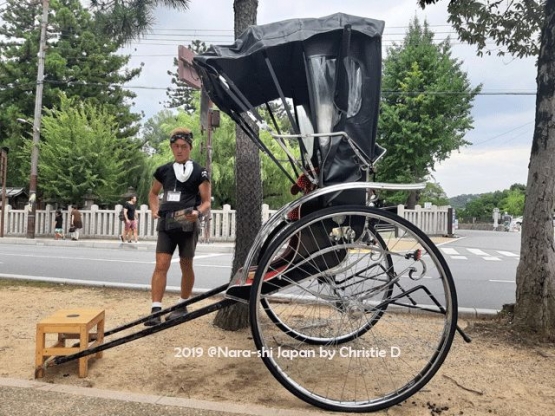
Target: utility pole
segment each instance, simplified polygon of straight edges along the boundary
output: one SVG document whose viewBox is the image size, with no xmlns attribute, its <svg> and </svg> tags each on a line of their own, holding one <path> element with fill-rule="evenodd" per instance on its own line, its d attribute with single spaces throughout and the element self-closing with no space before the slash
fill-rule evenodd
<svg viewBox="0 0 555 416">
<path fill-rule="evenodd" d="M 29 188 L 29 194 L 30 212 L 28 213 L 27 228 L 27 238 L 35 239 L 35 228 L 37 189 L 38 166 L 39 148 L 41 119 L 43 90 L 44 82 L 44 69 L 46 42 L 46 33 L 48 21 L 49 5 L 49 0 L 43 0 L 43 11 L 42 15 L 38 61 L 37 80 L 35 102 L 33 130 L 33 144 L 31 154 L 31 168 Z"/>
<path fill-rule="evenodd" d="M 6 185 L 7 171 L 8 153 L 9 149 L 6 147 L 2 147 L 0 150 L 0 175 L 2 180 L 1 203 L 1 207 L 0 232 L 0 237 L 4 237 L 4 230 L 6 214 Z"/>
</svg>

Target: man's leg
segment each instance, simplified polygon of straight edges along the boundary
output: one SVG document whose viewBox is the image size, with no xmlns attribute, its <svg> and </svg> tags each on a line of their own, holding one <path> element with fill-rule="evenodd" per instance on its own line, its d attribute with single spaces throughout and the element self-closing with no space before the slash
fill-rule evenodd
<svg viewBox="0 0 555 416">
<path fill-rule="evenodd" d="M 179 244 L 179 248 L 180 266 L 182 274 L 181 283 L 181 297 L 179 301 L 181 303 L 187 300 L 191 295 L 195 280 L 195 276 L 193 268 L 193 260 L 198 240 L 198 232 L 193 232 L 191 233 L 184 233 L 180 239 Z M 178 318 L 188 313 L 186 306 L 177 309 L 169 314 L 167 318 L 168 320 Z"/>
<path fill-rule="evenodd" d="M 126 240 L 127 235 L 128 231 L 128 227 L 126 222 L 123 222 L 123 228 L 122 232 L 121 237 L 120 236 L 122 242 L 125 242 Z"/>
<path fill-rule="evenodd" d="M 180 257 L 180 265 L 182 274 L 181 283 L 181 287 L 179 303 L 185 302 L 191 296 L 194 283 L 195 277 L 193 269 L 193 258 L 186 258 Z M 187 314 L 188 312 L 186 305 L 173 311 L 167 316 L 167 320 L 179 318 Z"/>
<path fill-rule="evenodd" d="M 162 308 L 162 299 L 165 292 L 167 279 L 167 275 L 171 262 L 172 254 L 162 253 L 156 253 L 156 263 L 151 282 L 151 292 L 152 306 L 151 313 L 159 312 Z M 143 324 L 146 326 L 153 326 L 161 323 L 160 317 L 156 317 L 150 319 Z"/>
<path fill-rule="evenodd" d="M 180 265 L 182 274 L 181 283 L 181 299 L 188 299 L 191 295 L 195 280 L 195 276 L 193 266 L 193 258 L 180 258 Z"/>
<path fill-rule="evenodd" d="M 166 288 L 167 274 L 171 263 L 171 259 L 172 255 L 165 253 L 156 253 L 156 262 L 155 269 L 152 276 L 151 285 L 151 294 L 153 302 L 161 302 Z"/>
</svg>

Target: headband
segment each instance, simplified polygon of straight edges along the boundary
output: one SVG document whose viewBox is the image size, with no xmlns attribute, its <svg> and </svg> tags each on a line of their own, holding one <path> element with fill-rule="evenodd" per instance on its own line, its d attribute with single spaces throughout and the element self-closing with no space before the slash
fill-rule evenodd
<svg viewBox="0 0 555 416">
<path fill-rule="evenodd" d="M 170 143 L 174 143 L 176 140 L 181 139 L 186 141 L 190 143 L 191 145 L 193 137 L 193 133 L 192 132 L 188 133 L 183 132 L 179 132 L 174 134 L 170 137 Z"/>
</svg>

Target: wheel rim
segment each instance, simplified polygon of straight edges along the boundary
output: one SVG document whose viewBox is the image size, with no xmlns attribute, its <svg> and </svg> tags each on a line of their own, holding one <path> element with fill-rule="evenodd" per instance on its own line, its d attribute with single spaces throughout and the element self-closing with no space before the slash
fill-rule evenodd
<svg viewBox="0 0 555 416">
<path fill-rule="evenodd" d="M 426 236 L 409 223 L 394 215 L 370 208 L 334 207 L 308 216 L 289 227 L 271 245 L 260 263 L 252 290 L 250 308 L 253 337 L 258 348 L 270 352 L 262 358 L 274 376 L 291 392 L 307 402 L 330 410 L 368 411 L 376 410 L 396 404 L 413 394 L 426 384 L 443 362 L 453 339 L 456 323 L 456 298 L 452 277 L 440 253 Z M 351 239 L 312 245 L 320 247 L 319 257 L 303 253 L 300 267 L 298 257 L 281 271 L 273 270 L 273 261 L 293 235 L 302 236 L 303 240 L 320 239 L 347 232 L 350 224 L 358 224 Z M 276 272 L 282 280 L 287 280 L 295 267 L 303 271 L 302 280 L 268 289 L 274 283 L 262 281 L 268 271 Z M 341 225 L 336 222 L 338 216 L 347 218 Z M 369 230 L 370 234 L 365 242 L 363 234 Z M 425 270 L 419 269 L 422 263 L 426 264 Z M 360 228 L 361 220 L 367 227 Z M 419 261 L 414 256 L 424 256 Z"/>
</svg>

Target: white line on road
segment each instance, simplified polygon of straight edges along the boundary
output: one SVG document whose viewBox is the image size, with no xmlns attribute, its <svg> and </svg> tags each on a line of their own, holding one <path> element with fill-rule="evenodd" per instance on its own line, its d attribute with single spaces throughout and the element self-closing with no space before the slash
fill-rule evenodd
<svg viewBox="0 0 555 416">
<path fill-rule="evenodd" d="M 487 255 L 489 256 L 484 256 L 483 259 L 487 261 L 501 261 L 501 259 L 497 257 L 491 256 Z"/>
<path fill-rule="evenodd" d="M 508 257 L 519 257 L 519 255 L 511 252 L 503 251 L 497 251 L 498 253 Z"/>
<path fill-rule="evenodd" d="M 481 256 L 489 256 L 489 254 L 479 249 L 469 248 L 466 249 L 471 252 L 473 254 Z"/>
<path fill-rule="evenodd" d="M 227 255 L 224 253 L 210 253 L 212 254 L 195 255 L 194 260 L 209 258 L 223 256 Z M 173 263 L 178 263 L 180 259 L 179 257 L 175 257 L 170 261 Z M 210 265 L 210 267 L 228 267 L 226 266 L 222 266 Z M 195 263 L 194 266 L 203 266 L 205 265 L 200 265 Z M 156 262 L 150 262 L 154 264 Z"/>
<path fill-rule="evenodd" d="M 517 283 L 513 280 L 505 280 L 493 279 L 488 280 L 491 282 L 498 283 Z"/>
<path fill-rule="evenodd" d="M 457 256 L 453 256 L 449 257 L 452 259 L 459 260 L 465 260 L 469 259 L 465 256 L 462 256 L 458 255 Z"/>
<path fill-rule="evenodd" d="M 444 254 L 451 255 L 457 255 L 459 254 L 458 251 L 452 248 L 450 248 L 442 247 L 441 250 Z"/>
<path fill-rule="evenodd" d="M 84 257 L 66 256 L 42 256 L 34 254 L 11 254 L 1 253 L 2 256 L 30 257 L 36 258 L 40 258 L 68 260 L 88 260 L 92 261 L 113 262 L 127 263 L 148 264 L 154 264 L 154 261 L 147 261 L 127 260 L 117 259 L 95 258 Z"/>
</svg>

